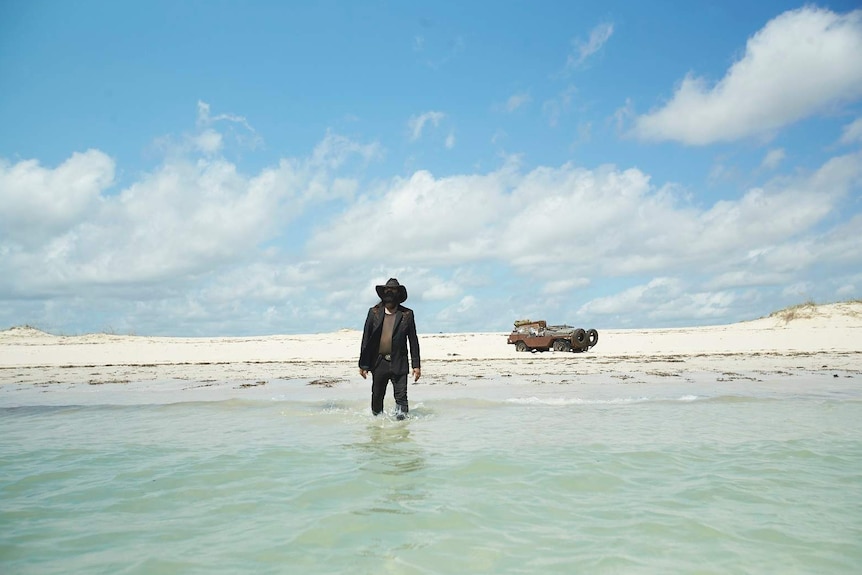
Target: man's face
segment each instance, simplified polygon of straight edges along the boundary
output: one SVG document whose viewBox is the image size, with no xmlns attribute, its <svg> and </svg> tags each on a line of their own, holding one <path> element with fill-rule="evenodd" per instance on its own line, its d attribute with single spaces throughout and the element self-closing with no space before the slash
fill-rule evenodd
<svg viewBox="0 0 862 575">
<path fill-rule="evenodd" d="M 387 287 L 383 289 L 382 300 L 385 303 L 395 303 L 397 300 L 397 288 Z"/>
</svg>

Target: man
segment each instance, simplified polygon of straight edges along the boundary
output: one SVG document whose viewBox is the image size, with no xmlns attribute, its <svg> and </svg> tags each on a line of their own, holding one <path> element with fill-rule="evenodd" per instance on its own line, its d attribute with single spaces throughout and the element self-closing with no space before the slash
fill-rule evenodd
<svg viewBox="0 0 862 575">
<path fill-rule="evenodd" d="M 407 298 L 407 289 L 394 278 L 390 278 L 385 284 L 376 286 L 376 291 L 381 301 L 369 309 L 364 328 L 359 361 L 359 374 L 365 379 L 368 373 L 372 372 L 372 394 L 371 407 L 374 415 L 380 414 L 383 410 L 384 399 L 388 382 L 392 380 L 397 420 L 404 420 L 409 410 L 407 396 L 408 356 L 408 341 L 414 382 L 420 378 L 420 352 L 413 311 L 401 305 Z"/>
</svg>

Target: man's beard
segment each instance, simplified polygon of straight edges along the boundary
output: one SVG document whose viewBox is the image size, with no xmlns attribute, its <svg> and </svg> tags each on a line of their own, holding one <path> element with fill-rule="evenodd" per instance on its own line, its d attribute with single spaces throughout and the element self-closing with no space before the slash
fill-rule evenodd
<svg viewBox="0 0 862 575">
<path fill-rule="evenodd" d="M 396 294 L 390 293 L 384 293 L 381 298 L 384 303 L 396 303 L 397 299 Z"/>
</svg>

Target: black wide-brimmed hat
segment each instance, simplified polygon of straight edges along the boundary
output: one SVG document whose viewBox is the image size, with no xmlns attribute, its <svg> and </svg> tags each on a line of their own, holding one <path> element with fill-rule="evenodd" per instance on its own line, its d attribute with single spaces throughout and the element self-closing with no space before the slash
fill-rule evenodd
<svg viewBox="0 0 862 575">
<path fill-rule="evenodd" d="M 407 292 L 406 287 L 400 284 L 396 278 L 391 278 L 383 285 L 377 285 L 376 290 L 379 297 L 383 298 L 383 292 L 385 288 L 397 288 L 398 292 L 399 299 L 398 303 L 403 303 L 407 298 Z"/>
</svg>

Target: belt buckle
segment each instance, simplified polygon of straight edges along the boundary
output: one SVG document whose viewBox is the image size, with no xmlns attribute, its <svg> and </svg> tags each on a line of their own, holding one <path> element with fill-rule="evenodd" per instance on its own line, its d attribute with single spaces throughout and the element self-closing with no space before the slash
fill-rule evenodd
<svg viewBox="0 0 862 575">
<path fill-rule="evenodd" d="M 383 357 L 383 359 L 387 361 L 391 361 L 391 354 L 384 354 Z"/>
</svg>

